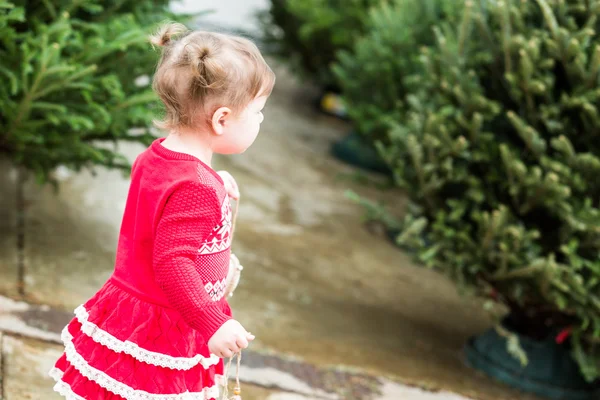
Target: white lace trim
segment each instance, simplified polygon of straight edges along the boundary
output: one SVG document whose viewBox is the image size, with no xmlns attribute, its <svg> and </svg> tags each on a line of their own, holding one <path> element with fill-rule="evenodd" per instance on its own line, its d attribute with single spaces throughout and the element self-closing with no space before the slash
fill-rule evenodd
<svg viewBox="0 0 600 400">
<path fill-rule="evenodd" d="M 57 382 L 62 379 L 63 375 L 63 372 L 59 369 L 55 367 L 53 367 L 48 373 L 49 376 L 53 378 Z"/>
<path fill-rule="evenodd" d="M 64 372 L 54 366 L 49 372 L 49 376 L 53 378 L 56 382 L 53 388 L 54 391 L 58 393 L 64 397 L 68 400 L 85 400 L 84 398 L 74 393 L 70 385 L 63 381 Z M 215 381 L 217 385 L 222 386 L 224 385 L 224 375 L 215 375 Z M 218 392 L 214 390 L 215 394 Z"/>
<path fill-rule="evenodd" d="M 207 369 L 211 366 L 218 364 L 220 358 L 215 355 L 211 355 L 209 359 L 199 354 L 191 358 L 181 357 L 175 357 L 144 349 L 138 345 L 130 341 L 122 341 L 103 330 L 93 323 L 89 321 L 89 314 L 83 305 L 75 309 L 74 313 L 77 319 L 82 325 L 81 330 L 95 341 L 115 352 L 127 354 L 142 362 L 153 365 L 178 370 L 188 370 L 201 363 L 203 368 Z"/>
<path fill-rule="evenodd" d="M 128 400 L 206 400 L 218 398 L 219 392 L 219 386 L 216 384 L 209 388 L 205 388 L 202 392 L 187 392 L 179 394 L 154 394 L 141 390 L 136 390 L 116 380 L 105 373 L 89 365 L 86 361 L 76 350 L 72 341 L 73 337 L 69 332 L 67 327 L 64 327 L 61 337 L 65 346 L 66 358 L 80 374 L 88 379 L 93 381 L 103 388 Z"/>
<path fill-rule="evenodd" d="M 65 382 L 61 380 L 63 376 L 63 372 L 57 368 L 52 368 L 48 374 L 57 382 L 52 389 L 68 400 L 85 400 L 84 398 L 74 393 L 70 385 Z"/>
</svg>

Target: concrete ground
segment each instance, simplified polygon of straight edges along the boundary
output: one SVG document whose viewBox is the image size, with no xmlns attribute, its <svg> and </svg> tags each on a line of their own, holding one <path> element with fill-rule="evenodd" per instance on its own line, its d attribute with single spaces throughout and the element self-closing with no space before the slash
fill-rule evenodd
<svg viewBox="0 0 600 400">
<path fill-rule="evenodd" d="M 465 366 L 461 349 L 468 337 L 489 328 L 490 321 L 477 302 L 459 297 L 452 284 L 440 275 L 413 265 L 409 256 L 365 228 L 362 218 L 363 210 L 345 197 L 344 192 L 348 187 L 370 198 L 389 202 L 400 212 L 405 201 L 399 191 L 382 192 L 356 183 L 357 172 L 327 155 L 330 144 L 349 130 L 348 124 L 318 114 L 310 105 L 316 92 L 299 84 L 283 67 L 277 66 L 278 84 L 266 108 L 261 136 L 245 155 L 217 158 L 215 168 L 229 170 L 241 186 L 242 199 L 233 249 L 245 266 L 241 284 L 231 302 L 235 315 L 258 339 L 245 355 L 241 375 L 247 389 L 244 399 L 296 400 L 305 399 L 501 400 L 534 399 L 493 382 Z M 0 172 L 0 295 L 0 319 L 3 395 L 5 400 L 54 399 L 51 381 L 45 374 L 60 352 L 58 334 L 74 308 L 92 295 L 111 274 L 120 221 L 128 189 L 128 180 L 117 172 L 100 169 L 97 174 L 56 171 L 62 183 L 60 192 L 25 181 L 5 162 Z M 124 144 L 120 149 L 132 160 L 143 147 Z"/>
</svg>

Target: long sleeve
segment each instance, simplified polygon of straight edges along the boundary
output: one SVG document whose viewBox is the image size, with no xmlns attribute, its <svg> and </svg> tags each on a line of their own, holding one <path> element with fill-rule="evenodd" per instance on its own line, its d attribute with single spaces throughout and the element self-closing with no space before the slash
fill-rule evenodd
<svg viewBox="0 0 600 400">
<path fill-rule="evenodd" d="M 181 185 L 170 195 L 156 229 L 153 259 L 153 267 L 156 281 L 162 289 L 171 305 L 178 310 L 189 325 L 200 331 L 207 342 L 214 334 L 230 317 L 224 313 L 221 306 L 213 301 L 205 289 L 205 284 L 209 279 L 203 279 L 201 268 L 197 268 L 199 251 L 220 220 L 220 206 L 214 189 L 199 183 L 188 182 Z"/>
</svg>

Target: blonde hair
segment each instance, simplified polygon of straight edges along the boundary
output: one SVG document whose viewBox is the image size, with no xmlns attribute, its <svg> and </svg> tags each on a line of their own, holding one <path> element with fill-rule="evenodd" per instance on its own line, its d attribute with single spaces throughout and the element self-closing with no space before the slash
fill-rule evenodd
<svg viewBox="0 0 600 400">
<path fill-rule="evenodd" d="M 215 110 L 223 106 L 231 108 L 234 113 L 240 112 L 256 97 L 270 95 L 275 82 L 275 75 L 265 61 L 256 45 L 249 40 L 244 38 L 225 34 L 201 31 L 190 31 L 180 23 L 170 23 L 161 27 L 159 31 L 150 38 L 152 44 L 164 48 L 154 76 L 152 86 L 166 107 L 166 115 L 162 121 L 154 121 L 158 127 L 169 130 L 180 127 L 194 127 L 203 122 L 208 123 Z"/>
</svg>

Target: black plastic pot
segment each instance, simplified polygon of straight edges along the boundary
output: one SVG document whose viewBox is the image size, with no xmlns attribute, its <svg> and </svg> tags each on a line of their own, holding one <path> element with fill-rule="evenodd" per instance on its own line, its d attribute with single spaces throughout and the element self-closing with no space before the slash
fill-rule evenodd
<svg viewBox="0 0 600 400">
<path fill-rule="evenodd" d="M 333 144 L 331 151 L 333 156 L 349 164 L 372 172 L 376 172 L 384 174 L 392 174 L 389 168 L 382 160 L 374 147 L 361 136 L 357 133 L 351 132 L 348 136 Z"/>
<path fill-rule="evenodd" d="M 528 356 L 529 362 L 524 368 L 506 349 L 507 339 L 497 333 L 496 329 L 491 329 L 483 334 L 471 339 L 465 349 L 467 361 L 470 366 L 483 372 L 495 379 L 523 391 L 530 392 L 549 399 L 558 400 L 600 400 L 600 383 L 591 384 L 585 381 L 567 346 L 557 344 L 551 337 L 543 341 L 538 341 L 519 335 L 520 344 Z M 505 321 L 505 329 L 509 329 Z"/>
</svg>

